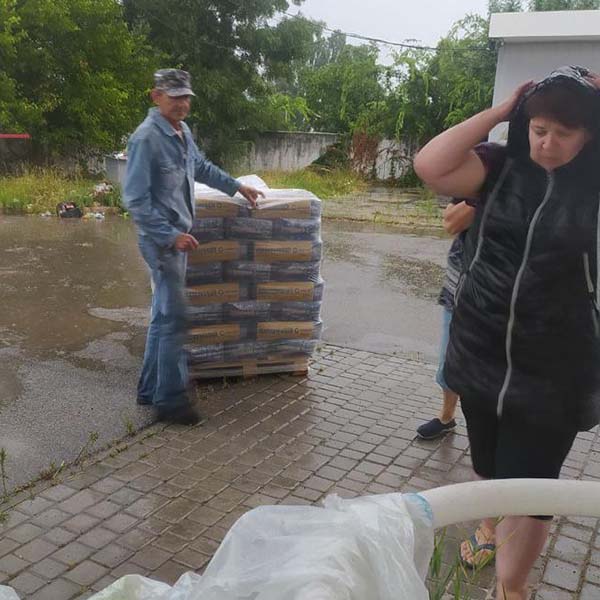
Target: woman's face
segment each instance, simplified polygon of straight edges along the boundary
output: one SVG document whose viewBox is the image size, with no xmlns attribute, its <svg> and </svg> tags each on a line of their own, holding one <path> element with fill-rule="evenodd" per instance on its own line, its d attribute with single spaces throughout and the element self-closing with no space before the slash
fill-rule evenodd
<svg viewBox="0 0 600 600">
<path fill-rule="evenodd" d="M 531 118 L 529 125 L 530 158 L 549 172 L 554 170 L 572 161 L 592 137 L 584 127 L 569 128 L 555 120 L 540 116 Z"/>
</svg>

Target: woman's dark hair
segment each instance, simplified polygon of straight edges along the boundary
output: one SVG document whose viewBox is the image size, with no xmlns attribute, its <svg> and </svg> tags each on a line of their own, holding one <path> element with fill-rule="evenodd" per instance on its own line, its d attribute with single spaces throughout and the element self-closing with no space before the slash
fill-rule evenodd
<svg viewBox="0 0 600 600">
<path fill-rule="evenodd" d="M 527 99 L 524 106 L 525 113 L 529 119 L 537 117 L 546 117 L 554 120 L 569 128 L 576 128 L 583 127 L 590 132 L 597 131 L 600 115 L 598 110 L 599 104 L 598 99 L 591 94 L 582 89 L 576 89 L 562 85 L 549 85 L 536 92 Z"/>
</svg>

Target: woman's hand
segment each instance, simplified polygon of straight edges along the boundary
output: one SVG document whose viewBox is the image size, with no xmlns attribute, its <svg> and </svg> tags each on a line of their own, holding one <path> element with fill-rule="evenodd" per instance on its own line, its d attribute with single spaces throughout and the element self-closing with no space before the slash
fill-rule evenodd
<svg viewBox="0 0 600 600">
<path fill-rule="evenodd" d="M 536 83 L 531 80 L 520 85 L 512 94 L 509 98 L 492 109 L 499 123 L 509 120 L 523 95 L 529 91 Z"/>
<path fill-rule="evenodd" d="M 528 81 L 518 87 L 508 99 L 499 105 L 481 112 L 461 123 L 443 132 L 428 142 L 418 153 L 413 164 L 415 171 L 422 181 L 438 194 L 462 198 L 474 198 L 478 196 L 487 175 L 486 169 L 473 149 L 481 140 L 486 138 L 493 128 L 510 117 L 522 96 L 535 85 L 533 81 Z"/>
<path fill-rule="evenodd" d="M 590 72 L 588 76 L 585 78 L 597 88 L 600 90 L 600 75 L 596 74 L 597 73 Z"/>
</svg>

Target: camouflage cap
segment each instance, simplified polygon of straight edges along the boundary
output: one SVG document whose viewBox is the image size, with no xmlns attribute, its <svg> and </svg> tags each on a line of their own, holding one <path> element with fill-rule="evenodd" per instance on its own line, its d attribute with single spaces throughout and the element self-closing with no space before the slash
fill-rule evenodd
<svg viewBox="0 0 600 600">
<path fill-rule="evenodd" d="M 171 69 L 160 69 L 154 73 L 154 85 L 155 89 L 163 91 L 169 96 L 176 97 L 188 95 L 195 96 L 191 86 L 191 78 L 189 73 L 183 70 L 170 68 Z"/>
</svg>

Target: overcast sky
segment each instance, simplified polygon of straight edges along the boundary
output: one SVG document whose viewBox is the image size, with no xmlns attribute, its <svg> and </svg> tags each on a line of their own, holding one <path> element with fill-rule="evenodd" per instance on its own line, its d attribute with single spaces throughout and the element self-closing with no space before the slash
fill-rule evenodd
<svg viewBox="0 0 600 600">
<path fill-rule="evenodd" d="M 299 7 L 291 6 L 289 13 L 302 12 L 305 16 L 326 22 L 330 28 L 400 42 L 413 38 L 423 45 L 435 45 L 440 38 L 447 34 L 453 23 L 470 13 L 487 14 L 487 0 L 307 0 Z"/>
</svg>

